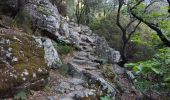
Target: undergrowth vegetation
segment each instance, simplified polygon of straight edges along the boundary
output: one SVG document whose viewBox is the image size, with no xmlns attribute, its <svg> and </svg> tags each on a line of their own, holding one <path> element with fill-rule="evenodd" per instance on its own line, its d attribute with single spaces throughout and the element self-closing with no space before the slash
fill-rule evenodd
<svg viewBox="0 0 170 100">
<path fill-rule="evenodd" d="M 67 64 L 62 64 L 60 68 L 59 67 L 59 71 L 62 75 L 67 76 L 68 74 L 69 68 Z"/>
<path fill-rule="evenodd" d="M 62 43 L 55 43 L 55 45 L 54 45 L 58 52 L 61 56 L 64 55 L 66 55 L 72 52 L 73 52 L 74 48 L 72 46 Z"/>
<path fill-rule="evenodd" d="M 150 37 L 152 37 L 152 39 L 150 43 L 147 44 L 152 45 L 152 49 L 153 47 L 155 50 L 154 56 L 150 59 L 145 61 L 141 61 L 134 63 L 130 63 L 126 64 L 127 69 L 132 70 L 132 71 L 136 77 L 133 81 L 136 87 L 140 90 L 146 93 L 150 93 L 154 91 L 161 92 L 161 91 L 168 92 L 170 89 L 170 54 L 170 48 L 163 46 L 161 42 L 157 42 L 160 41 L 157 35 L 154 34 Z"/>
</svg>

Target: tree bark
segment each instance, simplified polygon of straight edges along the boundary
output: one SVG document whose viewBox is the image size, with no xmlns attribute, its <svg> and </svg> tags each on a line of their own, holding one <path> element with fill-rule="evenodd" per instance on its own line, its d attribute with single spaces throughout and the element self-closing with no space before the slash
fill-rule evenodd
<svg viewBox="0 0 170 100">
<path fill-rule="evenodd" d="M 122 43 L 122 46 L 120 52 L 122 60 L 122 61 L 118 63 L 120 66 L 124 67 L 124 63 L 125 64 L 128 62 L 127 53 L 126 47 L 129 42 L 129 41 L 131 37 L 135 32 L 137 28 L 141 22 L 140 20 L 137 25 L 134 27 L 133 31 L 129 32 L 127 32 L 128 28 L 132 25 L 133 25 L 133 23 L 137 20 L 130 20 L 129 22 L 124 28 L 123 24 L 122 26 L 120 21 L 121 19 L 120 20 L 121 16 L 121 9 L 124 4 L 124 1 L 122 0 L 117 1 L 119 2 L 117 14 L 117 18 L 116 23 L 117 21 L 117 26 L 119 27 L 122 32 L 122 38 L 121 36 L 122 41 L 121 45 Z"/>
</svg>

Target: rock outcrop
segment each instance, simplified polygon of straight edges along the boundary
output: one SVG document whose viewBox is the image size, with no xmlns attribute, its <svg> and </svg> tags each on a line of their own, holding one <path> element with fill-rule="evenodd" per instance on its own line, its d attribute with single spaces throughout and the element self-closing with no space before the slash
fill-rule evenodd
<svg viewBox="0 0 170 100">
<path fill-rule="evenodd" d="M 58 53 L 54 47 L 52 42 L 49 38 L 45 37 L 34 37 L 35 39 L 40 45 L 41 46 L 44 48 L 45 53 L 44 57 L 48 66 L 51 68 L 55 68 L 55 69 L 60 67 L 62 63 L 59 57 Z"/>
<path fill-rule="evenodd" d="M 106 59 L 108 63 L 116 64 L 116 63 L 120 62 L 121 59 L 120 54 L 119 52 L 114 50 L 114 49 L 110 47 L 104 37 L 97 37 L 96 43 L 94 44 L 97 44 L 95 50 L 96 51 L 95 54 L 99 56 L 97 57 L 100 57 L 102 59 Z"/>
<path fill-rule="evenodd" d="M 47 35 L 56 35 L 56 31 L 59 29 L 60 25 L 60 14 L 58 12 L 57 8 L 53 5 L 52 4 L 52 3 L 48 1 L 50 0 L 31 0 L 31 1 L 25 4 L 22 8 L 19 13 L 21 14 L 21 19 L 25 17 L 28 18 L 26 17 L 30 18 L 29 21 L 30 25 L 32 23 L 33 26 L 32 26 L 34 30 L 38 30 L 47 32 L 52 33 Z M 24 21 L 28 21 L 28 19 L 24 20 L 23 21 L 24 24 Z"/>
<path fill-rule="evenodd" d="M 38 100 L 42 99 L 59 100 L 71 100 L 94 99 L 99 99 L 104 96 L 108 97 L 114 100 L 121 97 L 121 95 L 125 95 L 124 97 L 135 99 L 137 95 L 138 95 L 136 91 L 126 91 L 122 93 L 123 89 L 132 87 L 133 85 L 121 79 L 127 79 L 124 71 L 121 72 L 121 74 L 118 73 L 120 68 L 116 63 L 120 61 L 121 59 L 119 52 L 109 47 L 107 41 L 102 37 L 100 37 L 92 32 L 88 26 L 80 25 L 73 22 L 70 22 L 63 18 L 58 12 L 57 8 L 48 0 L 27 0 L 30 1 L 21 6 L 19 13 L 23 16 L 18 17 L 27 20 L 22 20 L 23 23 L 28 23 L 24 21 L 28 21 L 33 31 L 32 36 L 21 34 L 18 32 L 13 32 L 9 29 L 1 29 L 0 32 L 0 72 L 0 97 L 5 96 L 9 93 L 23 89 L 35 89 L 34 87 L 44 86 L 49 75 L 48 68 L 59 68 L 62 63 L 57 52 L 53 46 L 51 39 L 74 47 L 75 49 L 72 56 L 68 61 L 64 61 L 66 59 L 62 59 L 66 65 L 69 76 L 62 79 L 55 79 L 58 75 L 48 78 L 51 79 L 55 78 L 52 88 L 52 94 L 49 96 L 41 96 Z M 126 87 L 123 85 L 125 83 L 129 84 Z M 125 87 L 122 89 L 118 89 L 121 87 Z M 113 71 L 118 69 L 118 72 Z M 128 95 L 134 93 L 134 95 Z M 115 69 L 114 66 L 117 66 Z"/>
<path fill-rule="evenodd" d="M 21 34 L 21 32 L 16 31 L 9 29 L 0 29 L 0 96 L 1 98 L 4 97 L 11 95 L 12 95 L 18 91 L 22 90 L 31 89 L 35 90 L 38 89 L 42 88 L 47 83 L 47 79 L 49 75 L 49 73 L 47 65 L 45 62 L 44 57 L 44 52 L 43 48 L 39 47 L 39 44 L 36 42 L 34 38 L 25 34 Z"/>
</svg>

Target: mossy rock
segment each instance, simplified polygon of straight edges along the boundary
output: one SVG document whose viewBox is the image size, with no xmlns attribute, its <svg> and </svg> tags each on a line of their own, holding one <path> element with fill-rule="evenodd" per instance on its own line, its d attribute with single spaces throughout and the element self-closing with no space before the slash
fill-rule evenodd
<svg viewBox="0 0 170 100">
<path fill-rule="evenodd" d="M 109 81 L 114 82 L 115 82 L 116 74 L 113 69 L 113 66 L 111 65 L 103 65 L 102 72 L 103 76 L 109 80 Z"/>
<path fill-rule="evenodd" d="M 0 29 L 0 98 L 5 98 L 3 97 L 11 96 L 17 92 L 17 91 L 24 90 L 28 90 L 32 89 L 36 90 L 40 89 L 45 86 L 46 82 L 47 84 L 47 79 L 49 75 L 48 67 L 44 60 L 44 50 L 39 45 L 32 37 L 20 32 L 15 31 L 10 29 Z"/>
</svg>

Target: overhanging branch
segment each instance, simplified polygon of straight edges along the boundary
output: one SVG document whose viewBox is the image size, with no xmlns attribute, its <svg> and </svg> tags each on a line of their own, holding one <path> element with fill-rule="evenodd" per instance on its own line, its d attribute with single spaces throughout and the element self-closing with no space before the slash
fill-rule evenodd
<svg viewBox="0 0 170 100">
<path fill-rule="evenodd" d="M 149 27 L 155 31 L 161 40 L 166 46 L 170 47 L 170 40 L 165 36 L 161 30 L 161 29 L 158 28 L 155 24 L 151 23 L 148 22 L 144 20 L 144 19 L 133 12 L 133 9 L 137 9 L 135 7 L 134 8 L 130 10 L 131 14 L 140 21 L 144 23 Z"/>
</svg>

